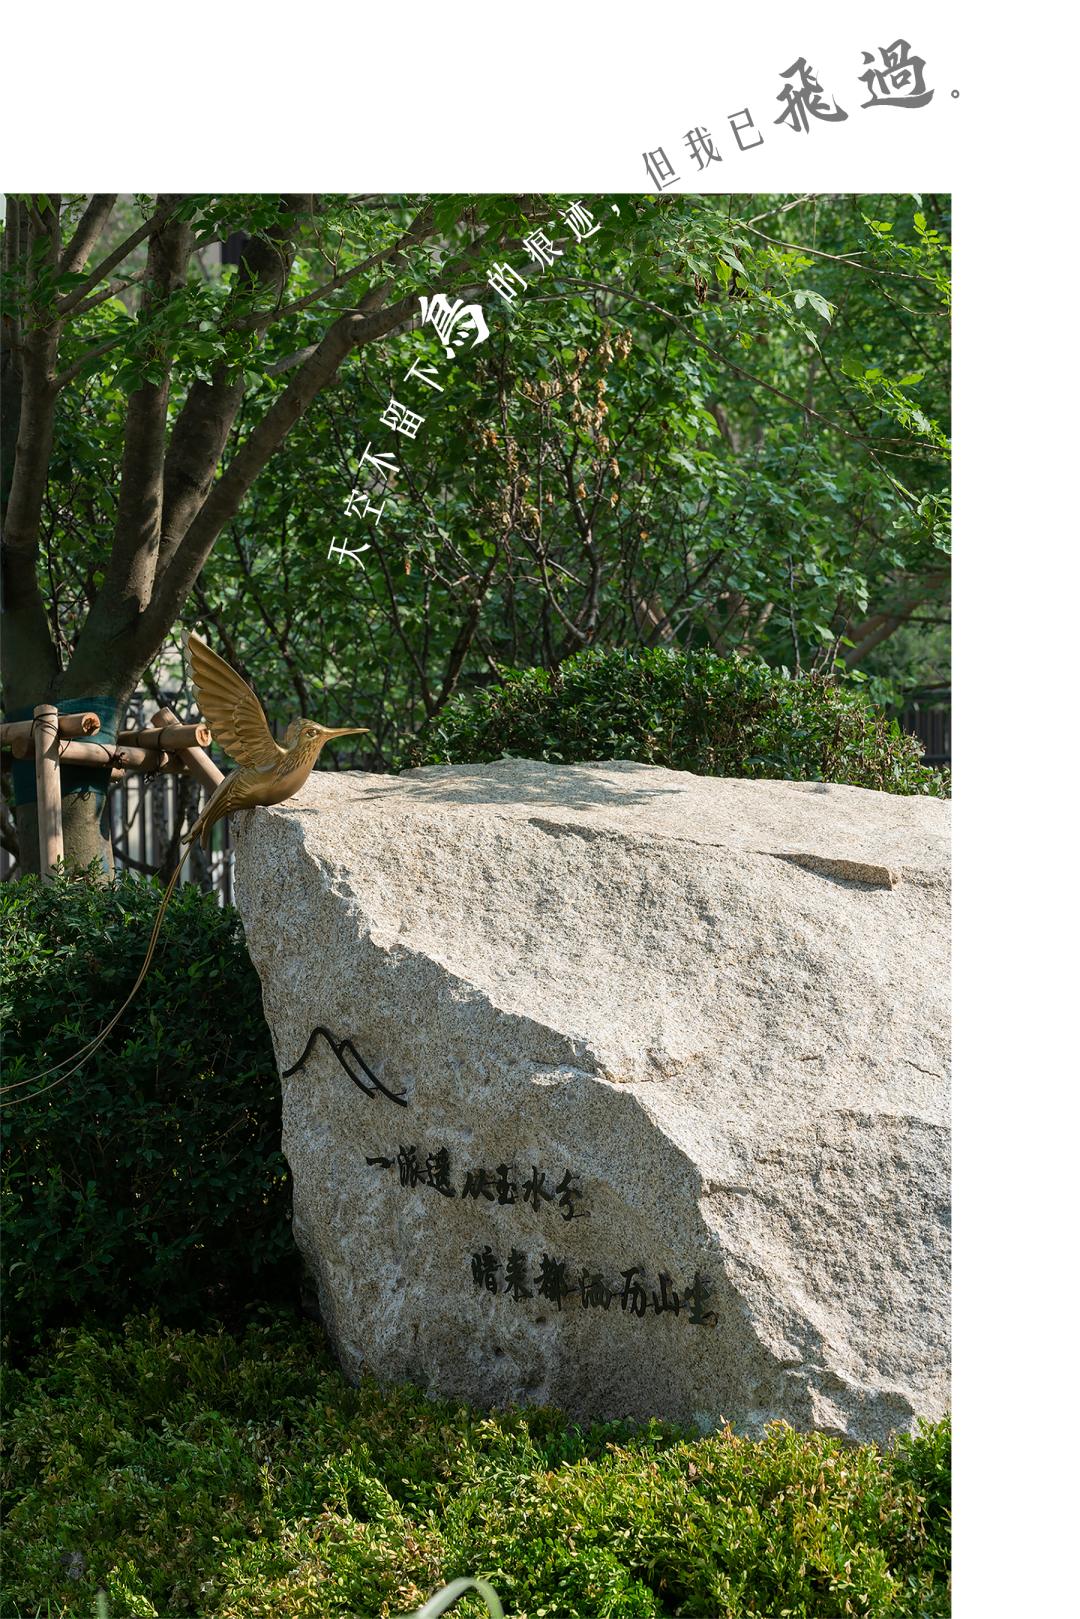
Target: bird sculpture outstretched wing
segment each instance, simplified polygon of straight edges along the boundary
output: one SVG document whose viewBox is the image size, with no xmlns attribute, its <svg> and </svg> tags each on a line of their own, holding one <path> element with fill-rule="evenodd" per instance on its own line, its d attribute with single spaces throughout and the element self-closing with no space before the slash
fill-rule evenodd
<svg viewBox="0 0 1080 1619">
<path fill-rule="evenodd" d="M 234 671 L 194 632 L 182 631 L 184 657 L 196 701 L 217 742 L 239 765 L 265 769 L 275 765 L 284 757 L 285 751 L 273 740 L 257 697 Z"/>
</svg>

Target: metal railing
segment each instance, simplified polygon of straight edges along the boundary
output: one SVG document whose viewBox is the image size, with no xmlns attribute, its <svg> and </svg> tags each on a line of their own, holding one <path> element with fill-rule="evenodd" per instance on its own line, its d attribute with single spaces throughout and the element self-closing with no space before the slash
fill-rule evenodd
<svg viewBox="0 0 1080 1619">
<path fill-rule="evenodd" d="M 951 688 L 935 688 L 920 692 L 898 718 L 901 729 L 922 740 L 924 750 L 922 763 L 929 766 L 951 766 Z"/>
</svg>

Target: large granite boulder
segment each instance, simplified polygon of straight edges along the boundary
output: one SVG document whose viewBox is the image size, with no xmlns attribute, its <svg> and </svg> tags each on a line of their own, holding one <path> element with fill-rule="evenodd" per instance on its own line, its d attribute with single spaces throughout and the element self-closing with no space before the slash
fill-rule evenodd
<svg viewBox="0 0 1080 1619">
<path fill-rule="evenodd" d="M 317 1280 L 321 1309 L 345 1373 L 414 1380 L 485 1407 L 511 1400 L 558 1404 L 579 1418 L 663 1416 L 755 1433 L 770 1419 L 877 1442 L 948 1407 L 948 805 L 835 785 L 704 778 L 623 762 L 566 767 L 509 759 L 494 765 L 419 769 L 400 776 L 317 773 L 292 801 L 241 818 L 236 890 L 284 1082 L 284 1149 L 295 1177 L 294 1234 Z"/>
</svg>

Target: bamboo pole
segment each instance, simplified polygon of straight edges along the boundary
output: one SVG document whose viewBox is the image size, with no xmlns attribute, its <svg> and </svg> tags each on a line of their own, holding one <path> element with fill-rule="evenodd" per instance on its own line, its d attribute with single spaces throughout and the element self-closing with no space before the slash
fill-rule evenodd
<svg viewBox="0 0 1080 1619">
<path fill-rule="evenodd" d="M 173 756 L 157 749 L 132 747 L 75 739 L 57 741 L 58 757 L 70 764 L 118 768 L 138 771 L 153 772 L 166 767 Z M 12 753 L 17 758 L 29 757 L 32 745 L 26 738 L 16 738 L 12 745 Z"/>
<path fill-rule="evenodd" d="M 170 725 L 162 727 L 119 732 L 116 745 L 166 749 L 172 751 L 196 746 L 204 748 L 210 745 L 212 738 L 210 727 L 206 724 Z"/>
<path fill-rule="evenodd" d="M 225 778 L 200 745 L 184 749 L 184 754 L 189 772 L 199 780 L 212 793 Z M 159 729 L 180 725 L 178 718 L 170 708 L 163 708 L 151 717 L 151 724 Z"/>
<path fill-rule="evenodd" d="M 75 714 L 58 714 L 58 735 L 62 738 L 78 738 L 95 734 L 100 730 L 100 720 L 97 714 L 90 712 Z M 0 727 L 0 742 L 4 747 L 9 746 L 18 738 L 33 739 L 34 720 L 4 722 Z"/>
<path fill-rule="evenodd" d="M 50 884 L 55 880 L 55 869 L 63 858 L 61 790 L 59 760 L 57 750 L 57 710 L 54 704 L 40 704 L 34 708 L 35 731 L 34 736 L 40 862 L 42 880 Z"/>
<path fill-rule="evenodd" d="M 163 760 L 161 767 L 161 774 L 180 774 L 191 775 L 192 773 L 188 767 L 187 750 L 180 750 L 170 753 L 166 753 L 161 756 Z"/>
<path fill-rule="evenodd" d="M 162 761 L 153 767 L 138 764 L 129 766 L 126 770 L 121 767 L 112 766 L 112 780 L 119 780 L 128 775 L 144 773 L 149 774 L 181 774 L 190 775 L 184 749 L 170 753 L 153 754 L 153 759 Z M 118 750 L 119 758 L 124 759 L 130 755 L 131 749 Z"/>
</svg>

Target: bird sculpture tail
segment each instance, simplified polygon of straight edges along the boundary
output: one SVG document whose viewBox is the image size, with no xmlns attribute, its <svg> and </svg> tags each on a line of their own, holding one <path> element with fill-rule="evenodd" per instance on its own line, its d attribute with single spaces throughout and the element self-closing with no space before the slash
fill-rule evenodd
<svg viewBox="0 0 1080 1619">
<path fill-rule="evenodd" d="M 0 1102 L 0 1107 L 14 1105 L 30 1096 L 36 1096 L 48 1091 L 67 1080 L 94 1055 L 130 1005 L 146 976 L 157 944 L 166 908 L 174 891 L 184 862 L 181 858 L 168 883 L 159 906 L 147 952 L 135 983 L 127 998 L 104 1029 L 90 1042 L 64 1061 L 30 1078 L 0 1088 L 0 1094 L 24 1088 L 63 1070 L 51 1084 L 5 1102 Z M 193 834 L 183 840 L 187 844 Z"/>
<path fill-rule="evenodd" d="M 210 834 L 214 825 L 232 810 L 230 793 L 235 777 L 235 771 L 221 781 L 183 840 L 186 845 L 198 839 L 201 847 L 204 851 L 208 849 Z"/>
</svg>

